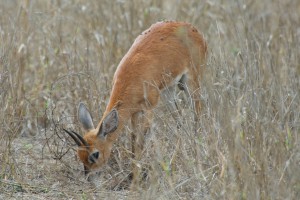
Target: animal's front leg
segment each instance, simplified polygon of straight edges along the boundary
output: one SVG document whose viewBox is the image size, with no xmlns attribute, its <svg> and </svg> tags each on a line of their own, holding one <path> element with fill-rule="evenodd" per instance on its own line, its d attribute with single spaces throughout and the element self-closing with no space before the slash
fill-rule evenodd
<svg viewBox="0 0 300 200">
<path fill-rule="evenodd" d="M 152 119 L 152 115 L 153 115 L 151 111 L 144 111 L 146 112 L 141 112 L 135 113 L 132 117 L 132 130 L 133 128 L 132 137 L 132 154 L 133 152 L 132 161 L 132 175 L 133 175 L 132 179 L 131 190 L 136 190 L 141 178 L 141 174 L 143 170 L 143 168 L 140 161 L 141 161 L 144 149 L 145 137 L 146 134 L 150 131 L 150 127 Z"/>
</svg>

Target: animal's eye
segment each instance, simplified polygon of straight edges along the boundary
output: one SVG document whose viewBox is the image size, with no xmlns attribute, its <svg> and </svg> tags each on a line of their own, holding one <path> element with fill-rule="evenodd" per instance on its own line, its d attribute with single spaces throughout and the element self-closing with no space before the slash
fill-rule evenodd
<svg viewBox="0 0 300 200">
<path fill-rule="evenodd" d="M 92 154 L 95 159 L 98 159 L 99 157 L 99 152 L 95 152 Z"/>
<path fill-rule="evenodd" d="M 99 152 L 97 152 L 99 151 L 95 152 L 89 155 L 88 160 L 88 162 L 92 164 L 96 162 L 96 161 L 99 157 Z"/>
</svg>

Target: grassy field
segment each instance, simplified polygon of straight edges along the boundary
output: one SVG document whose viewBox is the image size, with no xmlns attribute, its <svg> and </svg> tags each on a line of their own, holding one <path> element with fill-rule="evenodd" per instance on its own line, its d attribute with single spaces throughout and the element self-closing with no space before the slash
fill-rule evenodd
<svg viewBox="0 0 300 200">
<path fill-rule="evenodd" d="M 73 0 L 40 1 L 30 0 L 0 0 L 0 199 L 300 199 L 300 0 L 275 0 L 257 1 L 253 0 L 163 1 L 151 0 L 147 1 Z M 188 104 L 182 101 L 182 94 L 178 91 L 178 102 L 183 126 L 179 130 L 166 107 L 161 103 L 156 111 L 151 133 L 147 138 L 143 159 L 137 162 L 148 170 L 148 177 L 136 191 L 129 191 L 127 178 L 131 171 L 130 147 L 130 126 L 114 146 L 112 157 L 107 167 L 91 181 L 87 181 L 83 174 L 83 168 L 76 155 L 76 144 L 62 131 L 62 127 L 82 132 L 76 117 L 77 106 L 80 101 L 85 102 L 91 111 L 96 124 L 100 120 L 110 94 L 112 76 L 119 62 L 138 35 L 152 24 L 165 19 L 190 22 L 205 36 L 209 49 L 208 63 L 201 84 L 202 111 L 199 121 L 193 121 L 193 111 Z"/>
</svg>

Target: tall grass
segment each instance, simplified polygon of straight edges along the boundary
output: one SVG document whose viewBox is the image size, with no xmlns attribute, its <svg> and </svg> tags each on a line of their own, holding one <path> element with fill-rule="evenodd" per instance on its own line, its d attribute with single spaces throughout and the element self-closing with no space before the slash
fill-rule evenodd
<svg viewBox="0 0 300 200">
<path fill-rule="evenodd" d="M 0 198 L 22 198 L 26 199 L 67 198 L 85 199 L 96 198 L 191 199 L 298 199 L 300 195 L 300 97 L 300 2 L 291 0 L 283 1 L 177 1 L 81 1 L 14 1 L 2 0 L 0 4 L 0 104 Z M 189 105 L 181 101 L 183 95 L 178 92 L 178 101 L 182 115 L 183 126 L 179 129 L 163 103 L 155 111 L 155 118 L 151 133 L 147 137 L 143 160 L 135 161 L 148 170 L 148 177 L 137 191 L 131 193 L 126 189 L 131 168 L 130 149 L 130 126 L 114 146 L 113 154 L 108 166 L 90 182 L 86 180 L 82 172 L 82 167 L 76 156 L 76 148 L 71 140 L 62 131 L 62 127 L 74 129 L 81 133 L 76 116 L 77 103 L 83 100 L 90 108 L 96 124 L 100 119 L 110 95 L 112 76 L 119 62 L 139 34 L 153 23 L 165 19 L 171 19 L 193 23 L 204 35 L 209 45 L 208 63 L 201 83 L 202 113 L 199 121 L 195 122 Z"/>
</svg>

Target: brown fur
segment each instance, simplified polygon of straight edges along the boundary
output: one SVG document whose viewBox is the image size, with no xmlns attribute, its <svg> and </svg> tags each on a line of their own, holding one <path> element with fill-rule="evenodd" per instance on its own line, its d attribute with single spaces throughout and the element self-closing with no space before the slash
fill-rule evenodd
<svg viewBox="0 0 300 200">
<path fill-rule="evenodd" d="M 95 129 L 90 130 L 85 133 L 84 138 L 90 146 L 88 151 L 81 146 L 78 150 L 78 154 L 80 159 L 88 170 L 100 169 L 107 161 L 110 156 L 112 145 L 117 139 L 122 130 L 125 123 L 131 122 L 136 132 L 133 138 L 136 138 L 134 149 L 136 158 L 140 157 L 143 146 L 143 133 L 138 133 L 139 131 L 144 132 L 148 130 L 151 123 L 151 109 L 156 106 L 160 98 L 160 92 L 179 83 L 174 80 L 186 73 L 188 78 L 187 82 L 193 98 L 198 99 L 195 103 L 195 108 L 198 113 L 200 108 L 199 96 L 195 95 L 200 92 L 195 92 L 199 87 L 199 79 L 203 73 L 204 67 L 206 61 L 207 47 L 206 43 L 202 35 L 190 24 L 181 22 L 159 22 L 154 24 L 147 30 L 137 37 L 135 41 L 127 53 L 121 61 L 115 73 L 113 80 L 113 85 L 109 102 L 103 116 L 98 125 Z M 106 138 L 99 137 L 99 129 L 105 117 L 110 113 L 114 107 L 118 111 L 119 123 L 116 130 L 108 134 Z M 88 162 L 88 156 L 95 149 L 99 150 L 100 156 L 96 163 L 92 164 Z M 137 126 L 143 126 L 138 129 Z"/>
</svg>

